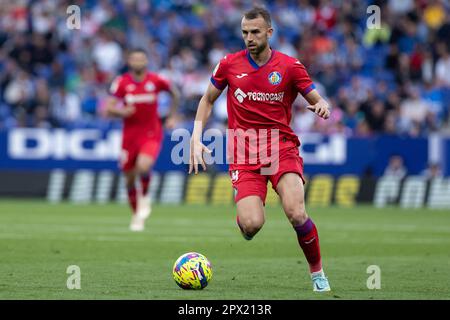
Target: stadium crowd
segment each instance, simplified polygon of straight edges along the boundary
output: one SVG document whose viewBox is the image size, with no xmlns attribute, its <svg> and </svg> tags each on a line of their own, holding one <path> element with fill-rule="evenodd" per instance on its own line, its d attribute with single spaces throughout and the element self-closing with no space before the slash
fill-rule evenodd
<svg viewBox="0 0 450 320">
<path fill-rule="evenodd" d="M 241 50 L 244 45 L 239 31 L 242 12 L 253 5 L 255 1 L 221 0 L 210 1 L 186 0 L 84 0 L 78 1 L 30 0 L 2 1 L 0 8 L 0 128 L 23 127 L 62 127 L 73 128 L 86 127 L 105 128 L 119 126 L 120 122 L 105 118 L 102 111 L 109 86 L 114 76 L 125 70 L 124 64 L 127 48 L 142 47 L 148 51 L 151 70 L 160 73 L 176 83 L 182 92 L 182 104 L 179 108 L 184 120 L 178 126 L 190 128 L 200 98 L 208 83 L 213 68 L 226 53 Z M 271 43 L 273 48 L 300 59 L 309 71 L 319 91 L 329 100 L 332 107 L 332 117 L 325 122 L 305 108 L 306 102 L 300 97 L 294 105 L 293 125 L 297 133 L 310 132 L 332 133 L 339 132 L 355 136 L 366 136 L 376 133 L 417 136 L 436 131 L 450 131 L 449 111 L 450 107 L 450 6 L 448 0 L 381 0 L 377 1 L 345 0 L 279 0 L 263 2 L 271 12 L 275 31 Z M 226 121 L 226 96 L 222 95 L 214 109 L 212 126 L 224 128 Z M 81 28 L 73 30 L 67 27 L 67 8 L 74 4 L 81 8 Z M 373 12 L 367 14 L 367 7 L 374 4 L 381 8 L 381 28 L 367 28 L 367 21 Z M 160 111 L 163 117 L 169 108 L 169 96 L 162 95 L 160 99 Z"/>
</svg>

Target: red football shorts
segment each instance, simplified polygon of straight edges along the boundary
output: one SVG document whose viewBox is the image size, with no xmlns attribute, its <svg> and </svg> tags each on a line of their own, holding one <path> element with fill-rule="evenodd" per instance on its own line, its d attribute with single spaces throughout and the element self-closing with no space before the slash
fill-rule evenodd
<svg viewBox="0 0 450 320">
<path fill-rule="evenodd" d="M 269 175 L 265 175 L 261 174 L 261 169 L 253 170 L 230 170 L 229 172 L 235 193 L 234 199 L 236 203 L 243 198 L 253 195 L 259 196 L 264 204 L 267 193 L 267 184 L 270 180 L 273 189 L 277 192 L 277 185 L 281 177 L 286 173 L 297 173 L 305 184 L 305 181 L 303 175 L 303 159 L 300 157 L 298 147 L 287 149 L 280 152 L 280 156 L 278 170 L 275 174 Z"/>
<path fill-rule="evenodd" d="M 155 162 L 159 155 L 161 149 L 162 143 L 162 139 L 155 137 L 153 138 L 144 140 L 140 143 L 138 142 L 131 144 L 126 144 L 122 145 L 121 157 L 120 158 L 120 163 L 119 163 L 121 170 L 126 172 L 134 169 L 136 164 L 137 159 L 140 154 L 145 155 L 151 157 Z"/>
</svg>

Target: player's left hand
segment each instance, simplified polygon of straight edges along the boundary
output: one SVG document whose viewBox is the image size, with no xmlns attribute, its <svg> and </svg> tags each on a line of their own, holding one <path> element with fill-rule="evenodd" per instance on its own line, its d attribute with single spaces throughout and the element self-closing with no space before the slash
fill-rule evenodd
<svg viewBox="0 0 450 320">
<path fill-rule="evenodd" d="M 328 103 L 324 100 L 322 98 L 319 102 L 313 105 L 307 106 L 308 107 L 306 108 L 315 113 L 319 116 L 324 119 L 328 119 L 330 116 L 330 111 L 328 107 Z"/>
</svg>

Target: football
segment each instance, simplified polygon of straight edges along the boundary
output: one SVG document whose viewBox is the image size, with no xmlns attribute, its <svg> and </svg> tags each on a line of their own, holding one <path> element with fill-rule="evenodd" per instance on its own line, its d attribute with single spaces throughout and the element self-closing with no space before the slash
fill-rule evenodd
<svg viewBox="0 0 450 320">
<path fill-rule="evenodd" d="M 173 275 L 174 279 L 178 286 L 184 289 L 188 289 L 197 290 L 205 288 L 211 280 L 212 276 L 212 268 L 210 263 L 207 258 L 203 255 L 199 253 L 194 252 L 190 252 L 182 255 L 177 259 L 173 267 Z"/>
</svg>

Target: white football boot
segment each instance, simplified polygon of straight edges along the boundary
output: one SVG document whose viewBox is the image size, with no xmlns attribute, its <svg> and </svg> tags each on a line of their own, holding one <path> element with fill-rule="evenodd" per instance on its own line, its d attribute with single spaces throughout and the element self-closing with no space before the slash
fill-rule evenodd
<svg viewBox="0 0 450 320">
<path fill-rule="evenodd" d="M 137 213 L 135 214 L 133 214 L 131 220 L 129 228 L 131 231 L 138 232 L 143 231 L 145 226 L 145 219 L 140 218 Z"/>
<path fill-rule="evenodd" d="M 151 205 L 150 196 L 148 192 L 146 195 L 139 193 L 137 201 L 137 210 L 136 215 L 145 221 L 150 215 L 151 213 Z"/>
<path fill-rule="evenodd" d="M 151 212 L 151 205 L 150 198 L 149 194 L 145 195 L 143 195 L 139 192 L 137 201 L 137 205 L 136 212 L 132 217 L 130 225 L 130 230 L 133 231 L 143 231 L 145 228 L 145 220 L 150 216 Z"/>
<path fill-rule="evenodd" d="M 320 270 L 320 271 L 312 273 L 311 277 L 313 284 L 313 291 L 316 292 L 326 292 L 331 291 L 330 285 L 328 280 L 323 271 L 324 270 Z"/>
</svg>

